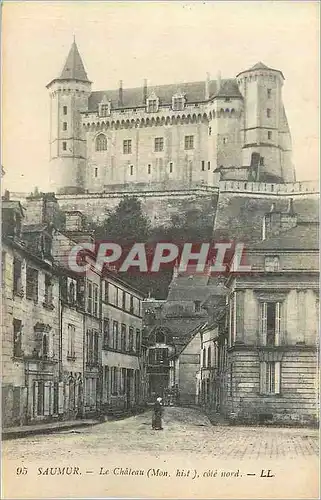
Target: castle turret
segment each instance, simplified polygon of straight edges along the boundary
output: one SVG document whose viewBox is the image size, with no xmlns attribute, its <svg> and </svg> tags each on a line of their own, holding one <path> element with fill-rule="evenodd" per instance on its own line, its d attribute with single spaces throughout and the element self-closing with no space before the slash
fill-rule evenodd
<svg viewBox="0 0 321 500">
<path fill-rule="evenodd" d="M 292 182 L 296 179 L 294 169 L 291 159 L 291 140 L 282 99 L 282 89 L 284 77 L 281 71 L 267 67 L 264 63 L 259 62 L 249 69 L 238 74 L 237 81 L 244 100 L 244 113 L 241 128 L 243 145 L 242 150 L 242 162 L 244 166 L 250 165 L 253 153 L 260 154 L 258 179 L 267 182 Z"/>
<path fill-rule="evenodd" d="M 81 129 L 81 111 L 85 111 L 88 107 L 88 101 L 91 91 L 91 83 L 88 78 L 80 55 L 75 40 L 74 40 L 60 76 L 50 82 L 47 86 L 50 93 L 51 104 L 50 111 L 50 175 L 51 189 L 57 193 L 80 193 L 84 191 L 85 182 L 86 142 Z"/>
</svg>

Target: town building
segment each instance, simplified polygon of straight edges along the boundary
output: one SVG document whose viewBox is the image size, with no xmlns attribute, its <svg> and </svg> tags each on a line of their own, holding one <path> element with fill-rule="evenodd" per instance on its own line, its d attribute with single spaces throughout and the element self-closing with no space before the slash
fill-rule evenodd
<svg viewBox="0 0 321 500">
<path fill-rule="evenodd" d="M 121 279 L 114 272 L 110 271 L 103 276 L 102 284 L 102 315 L 103 333 L 102 356 L 102 408 L 104 413 L 114 415 L 125 411 L 129 412 L 144 406 L 145 400 L 145 360 L 146 354 L 142 346 L 142 305 L 143 295 Z"/>
<path fill-rule="evenodd" d="M 74 245 L 93 241 L 92 236 L 86 229 L 83 215 L 78 212 L 61 212 L 54 194 L 37 194 L 26 199 L 25 208 L 18 201 L 11 201 L 7 192 L 2 204 L 3 235 L 2 258 L 2 317 L 3 337 L 2 342 L 3 364 L 3 421 L 5 426 L 26 424 L 51 420 L 71 420 L 118 413 L 129 409 L 133 411 L 144 407 L 146 395 L 146 350 L 142 338 L 142 294 L 127 284 L 116 275 L 106 274 L 98 271 L 93 259 L 87 272 L 79 274 L 72 270 L 68 264 L 68 256 Z M 116 407 L 118 412 L 111 411 Z"/>
<path fill-rule="evenodd" d="M 59 274 L 53 262 L 52 249 L 52 232 L 46 224 L 23 225 L 24 211 L 21 204 L 7 199 L 2 202 L 3 225 L 2 230 L 2 390 L 3 425 L 8 426 L 40 421 L 59 415 L 59 313 Z"/>
<path fill-rule="evenodd" d="M 260 62 L 242 71 L 234 78 L 222 79 L 220 75 L 213 81 L 208 73 L 204 81 L 149 86 L 146 79 L 141 88 L 125 88 L 121 80 L 118 90 L 93 91 L 75 41 L 72 45 L 61 74 L 47 85 L 50 97 L 50 172 L 52 189 L 59 193 L 79 194 L 88 192 L 123 191 L 133 188 L 137 191 L 148 190 L 187 189 L 200 184 L 216 186 L 220 178 L 248 181 L 277 182 L 295 182 L 295 174 L 291 159 L 291 139 L 282 97 L 284 77 L 280 70 L 271 68 Z"/>
<path fill-rule="evenodd" d="M 318 421 L 318 408 L 317 401 L 319 372 L 318 367 L 319 321 L 319 247 L 318 222 L 305 220 L 306 214 L 302 213 L 290 197 L 287 210 L 273 203 L 269 212 L 264 215 L 262 222 L 262 241 L 249 246 L 247 254 L 248 263 L 252 266 L 251 272 L 235 276 L 231 275 L 227 282 L 229 306 L 229 331 L 223 402 L 221 408 L 224 414 L 232 418 L 245 421 L 259 421 L 312 423 Z"/>
</svg>

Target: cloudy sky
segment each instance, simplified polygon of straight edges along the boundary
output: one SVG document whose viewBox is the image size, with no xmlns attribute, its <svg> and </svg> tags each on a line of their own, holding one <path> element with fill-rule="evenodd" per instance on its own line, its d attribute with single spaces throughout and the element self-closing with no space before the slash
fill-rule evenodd
<svg viewBox="0 0 321 500">
<path fill-rule="evenodd" d="M 93 90 L 116 88 L 121 78 L 125 87 L 140 86 L 146 77 L 150 85 L 204 79 L 208 71 L 213 79 L 220 70 L 223 78 L 231 77 L 259 61 L 283 71 L 285 78 L 283 97 L 293 140 L 293 156 L 298 179 L 316 179 L 318 175 L 318 129 L 319 103 L 318 99 L 319 79 L 318 25 L 319 9 L 317 2 L 302 1 L 196 2 L 191 3 L 166 1 L 162 2 L 5 2 L 3 7 L 2 36 L 3 106 L 2 163 L 6 173 L 3 179 L 3 187 L 15 191 L 31 191 L 36 185 L 42 190 L 50 189 L 48 180 L 49 164 L 49 97 L 45 85 L 60 73 L 71 44 L 74 34 L 89 77 L 93 82 Z"/>
</svg>

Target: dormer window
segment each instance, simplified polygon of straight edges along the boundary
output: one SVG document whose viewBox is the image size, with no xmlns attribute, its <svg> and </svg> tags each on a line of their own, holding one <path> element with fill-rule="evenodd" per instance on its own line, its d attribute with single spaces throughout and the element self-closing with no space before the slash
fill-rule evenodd
<svg viewBox="0 0 321 500">
<path fill-rule="evenodd" d="M 159 105 L 159 100 L 155 93 L 152 93 L 148 98 L 146 102 L 147 112 L 152 113 L 154 113 L 158 111 Z"/>
<path fill-rule="evenodd" d="M 111 109 L 111 101 L 107 101 L 105 98 L 99 105 L 99 116 L 101 117 L 105 117 L 110 115 Z"/>
<path fill-rule="evenodd" d="M 176 111 L 179 111 L 184 109 L 185 105 L 185 99 L 184 95 L 180 94 L 177 94 L 172 97 L 172 109 Z"/>
</svg>

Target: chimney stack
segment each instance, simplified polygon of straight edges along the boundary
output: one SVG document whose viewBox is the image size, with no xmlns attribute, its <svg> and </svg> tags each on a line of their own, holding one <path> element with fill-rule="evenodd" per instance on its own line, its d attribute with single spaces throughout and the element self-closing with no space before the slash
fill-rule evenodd
<svg viewBox="0 0 321 500">
<path fill-rule="evenodd" d="M 209 100 L 210 94 L 210 75 L 207 71 L 206 75 L 205 86 L 205 100 Z"/>
<path fill-rule="evenodd" d="M 121 107 L 123 106 L 123 82 L 121 79 L 119 82 L 119 103 L 118 101 L 119 107 Z"/>
<path fill-rule="evenodd" d="M 217 76 L 217 91 L 218 93 L 221 88 L 221 73 L 222 72 L 218 71 Z"/>
<path fill-rule="evenodd" d="M 147 96 L 147 79 L 144 79 L 143 90 L 143 104 L 146 104 Z"/>
<path fill-rule="evenodd" d="M 294 212 L 293 201 L 292 197 L 289 201 L 287 211 L 283 212 L 276 210 L 274 202 L 272 205 L 269 213 L 265 214 L 263 218 L 262 239 L 264 240 L 270 237 L 276 236 L 292 228 L 296 227 L 297 223 L 297 214 Z"/>
</svg>

